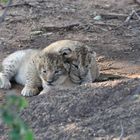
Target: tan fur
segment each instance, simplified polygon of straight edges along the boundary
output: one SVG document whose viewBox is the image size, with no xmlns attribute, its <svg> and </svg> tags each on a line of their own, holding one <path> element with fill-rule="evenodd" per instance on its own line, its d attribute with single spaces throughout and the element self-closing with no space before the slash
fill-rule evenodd
<svg viewBox="0 0 140 140">
<path fill-rule="evenodd" d="M 69 76 L 71 80 L 75 83 L 83 83 L 92 82 L 99 77 L 99 70 L 98 66 L 96 62 L 96 53 L 89 48 L 89 47 L 82 43 L 78 41 L 66 40 L 62 40 L 51 44 L 43 50 L 45 51 L 43 52 L 53 52 L 62 54 L 64 59 L 68 62 L 66 68 L 68 72 L 69 70 Z M 74 67 L 75 65 L 75 69 Z"/>
<path fill-rule="evenodd" d="M 73 83 L 69 78 L 69 76 L 67 70 L 64 68 L 66 67 L 64 62 L 63 60 L 63 56 L 59 54 L 53 53 L 44 52 L 42 53 L 41 53 L 37 60 L 37 63 L 35 60 L 35 63 L 37 70 L 39 73 L 39 77 L 40 77 L 42 81 L 43 91 L 42 90 L 41 94 L 48 91 L 49 90 L 54 87 L 60 89 L 68 87 L 73 87 L 77 85 L 78 84 Z"/>
</svg>

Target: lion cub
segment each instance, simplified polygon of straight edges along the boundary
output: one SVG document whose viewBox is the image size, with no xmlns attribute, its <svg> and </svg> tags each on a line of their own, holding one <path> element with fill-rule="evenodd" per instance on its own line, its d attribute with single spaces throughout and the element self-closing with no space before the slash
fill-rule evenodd
<svg viewBox="0 0 140 140">
<path fill-rule="evenodd" d="M 4 60 L 2 63 L 2 68 L 3 68 L 1 73 L 0 74 L 0 88 L 9 89 L 11 88 L 11 80 L 14 80 L 18 83 L 25 86 L 21 93 L 23 95 L 29 96 L 31 95 L 35 95 L 39 92 L 38 87 L 42 86 L 41 85 L 41 80 L 39 79 L 38 72 L 33 62 L 33 61 L 36 57 L 40 51 L 39 50 L 27 49 L 28 50 L 23 50 L 17 51 L 11 54 L 6 58 Z"/>
<path fill-rule="evenodd" d="M 56 88 L 60 88 L 73 87 L 77 85 L 70 80 L 68 72 L 66 68 L 67 63 L 65 63 L 65 61 L 62 55 L 60 54 L 53 53 L 47 52 L 44 51 L 38 58 L 38 61 L 37 59 L 35 60 L 36 67 L 39 73 L 38 73 L 41 80 L 42 80 L 42 84 L 43 90 L 40 94 L 41 94 L 47 91 L 51 88 L 55 87 Z M 37 60 L 37 64 L 36 61 L 36 60 Z"/>
<path fill-rule="evenodd" d="M 99 69 L 96 60 L 96 53 L 89 48 L 89 47 L 82 43 L 78 41 L 66 40 L 62 40 L 60 41 L 54 42 L 44 49 L 44 51 L 49 52 L 51 52 L 60 53 L 63 57 L 65 61 L 66 62 L 67 62 L 66 68 L 69 74 L 69 76 L 72 82 L 77 84 L 81 84 L 95 81 L 99 76 Z"/>
<path fill-rule="evenodd" d="M 31 96 L 35 95 L 39 93 L 39 87 L 43 87 L 43 89 L 45 89 L 45 92 L 54 86 L 57 87 L 61 87 L 65 86 L 68 87 L 77 85 L 75 84 L 69 79 L 68 72 L 65 68 L 66 67 L 61 54 L 52 53 L 48 53 L 43 50 L 39 50 L 27 49 L 29 50 L 25 50 L 17 51 L 13 53 L 6 58 L 4 60 L 2 64 L 3 68 L 2 72 L 0 74 L 0 79 L 1 83 L 0 84 L 0 88 L 8 89 L 11 88 L 11 83 L 9 82 L 13 79 L 18 83 L 25 86 L 21 92 L 22 96 Z M 43 93 L 44 90 L 41 92 Z"/>
</svg>

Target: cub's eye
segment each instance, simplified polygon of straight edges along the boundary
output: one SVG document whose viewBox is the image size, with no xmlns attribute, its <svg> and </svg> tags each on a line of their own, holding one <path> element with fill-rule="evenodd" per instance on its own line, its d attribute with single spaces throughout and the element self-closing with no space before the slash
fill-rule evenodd
<svg viewBox="0 0 140 140">
<path fill-rule="evenodd" d="M 59 71 L 55 71 L 55 73 L 59 73 Z"/>
<path fill-rule="evenodd" d="M 56 69 L 55 74 L 60 74 L 61 72 L 61 70 L 57 70 Z"/>
<path fill-rule="evenodd" d="M 85 65 L 85 66 L 87 69 L 89 65 Z"/>
<path fill-rule="evenodd" d="M 45 73 L 48 71 L 44 70 L 41 72 Z"/>
<path fill-rule="evenodd" d="M 71 65 L 73 66 L 77 69 L 78 69 L 78 65 L 74 64 Z"/>
</svg>

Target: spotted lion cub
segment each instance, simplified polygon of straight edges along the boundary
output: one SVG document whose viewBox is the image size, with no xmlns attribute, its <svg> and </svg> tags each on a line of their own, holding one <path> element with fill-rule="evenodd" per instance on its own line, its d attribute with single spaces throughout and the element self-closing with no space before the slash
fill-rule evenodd
<svg viewBox="0 0 140 140">
<path fill-rule="evenodd" d="M 76 85 L 72 82 L 71 82 L 68 76 L 68 71 L 64 68 L 66 67 L 64 61 L 63 57 L 61 54 L 51 53 L 47 53 L 43 50 L 36 50 L 28 49 L 30 50 L 25 50 L 17 51 L 13 53 L 6 58 L 4 60 L 2 64 L 3 68 L 2 72 L 0 74 L 0 82 L 1 80 L 0 88 L 8 89 L 11 88 L 11 82 L 9 82 L 13 79 L 18 83 L 25 86 L 21 92 L 22 96 L 31 96 L 35 95 L 39 93 L 39 87 L 43 87 L 43 89 L 45 89 L 45 92 L 54 86 L 57 87 L 69 86 L 73 86 Z M 44 90 L 41 92 L 42 94 Z"/>
<path fill-rule="evenodd" d="M 6 89 L 10 89 L 11 87 L 11 81 L 14 80 L 18 83 L 25 86 L 23 89 L 21 93 L 22 95 L 27 96 L 35 95 L 39 92 L 38 87 L 42 86 L 41 85 L 41 81 L 39 77 L 38 72 L 33 61 L 36 57 L 40 51 L 39 50 L 27 49 L 28 50 L 23 50 L 17 51 L 11 54 L 4 59 L 2 63 L 2 72 L 0 72 L 0 88 Z"/>
<path fill-rule="evenodd" d="M 99 69 L 96 60 L 96 54 L 95 52 L 91 50 L 91 48 L 85 45 L 85 44 L 78 41 L 66 40 L 62 40 L 60 41 L 54 42 L 44 49 L 44 51 L 49 52 L 53 52 L 60 53 L 65 61 L 67 63 L 66 68 L 69 74 L 69 77 L 72 82 L 76 84 L 82 84 L 92 82 L 96 80 L 99 76 Z"/>
</svg>

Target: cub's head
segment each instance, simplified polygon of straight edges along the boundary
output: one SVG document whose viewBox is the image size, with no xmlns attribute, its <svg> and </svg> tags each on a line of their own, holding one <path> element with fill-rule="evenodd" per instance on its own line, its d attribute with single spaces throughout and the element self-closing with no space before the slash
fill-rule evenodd
<svg viewBox="0 0 140 140">
<path fill-rule="evenodd" d="M 45 53 L 40 55 L 38 60 L 39 60 L 37 68 L 39 73 L 39 75 L 43 83 L 43 86 L 55 86 L 60 85 L 64 83 L 68 76 L 68 74 L 64 66 L 64 63 L 62 55 L 59 55 L 55 53 Z"/>
<path fill-rule="evenodd" d="M 87 76 L 89 75 L 89 71 L 91 67 L 91 63 L 94 62 L 95 62 L 96 53 L 95 52 L 90 50 L 91 49 L 83 45 L 79 47 L 78 47 L 73 50 L 70 49 L 72 48 L 64 48 L 60 50 L 60 52 L 67 63 L 67 65 L 68 69 L 67 69 L 69 72 L 69 76 L 71 80 L 75 83 L 79 83 L 79 84 L 84 82 L 85 81 Z"/>
</svg>

